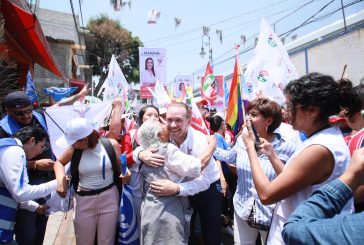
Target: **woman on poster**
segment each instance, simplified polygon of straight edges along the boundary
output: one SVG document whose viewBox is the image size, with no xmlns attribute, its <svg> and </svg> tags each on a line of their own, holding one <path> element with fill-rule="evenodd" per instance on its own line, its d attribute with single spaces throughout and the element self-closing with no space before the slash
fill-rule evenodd
<svg viewBox="0 0 364 245">
<path fill-rule="evenodd" d="M 154 85 L 157 79 L 160 81 L 160 79 L 158 73 L 156 73 L 154 66 L 154 60 L 150 57 L 148 57 L 145 61 L 145 69 L 142 71 L 141 76 L 141 85 L 143 86 L 147 86 Z"/>
</svg>

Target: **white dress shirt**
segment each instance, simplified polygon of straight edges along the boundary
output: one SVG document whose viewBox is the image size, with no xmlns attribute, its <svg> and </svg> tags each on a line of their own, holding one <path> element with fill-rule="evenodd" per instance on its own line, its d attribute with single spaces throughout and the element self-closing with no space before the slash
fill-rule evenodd
<svg viewBox="0 0 364 245">
<path fill-rule="evenodd" d="M 182 196 L 190 196 L 206 190 L 210 187 L 210 184 L 216 181 L 220 178 L 220 173 L 218 168 L 212 156 L 209 163 L 209 164 L 204 168 L 196 179 L 194 176 L 186 176 L 185 180 L 181 183 L 179 183 L 180 192 L 179 195 Z M 190 126 L 185 141 L 181 144 L 179 148 L 183 153 L 197 157 L 206 151 L 208 143 L 205 135 L 200 132 L 195 130 Z M 139 168 L 140 162 L 138 156 L 142 148 L 138 146 L 133 152 L 133 156 L 134 164 Z"/>
<path fill-rule="evenodd" d="M 29 210 L 34 212 L 38 207 L 40 205 L 32 201 L 28 202 L 27 201 L 36 199 L 44 197 L 51 193 L 54 190 L 56 190 L 56 180 L 51 181 L 43 184 L 37 185 L 29 185 L 28 183 L 29 181 L 27 171 L 27 163 L 25 154 L 24 150 L 20 147 L 16 146 L 11 146 L 0 149 L 0 186 L 5 187 L 11 194 L 13 198 L 16 202 L 21 203 L 21 207 Z M 20 185 L 20 179 L 22 174 L 24 168 L 23 184 L 22 188 Z M 22 146 L 21 142 L 17 139 L 15 139 L 20 146 Z"/>
<path fill-rule="evenodd" d="M 179 182 L 180 191 L 179 196 L 191 196 L 203 191 L 207 190 L 212 183 L 220 179 L 220 173 L 215 161 L 211 155 L 210 163 L 201 171 L 200 176 L 194 179 L 180 183 Z M 181 151 L 189 155 L 194 155 L 192 156 L 198 157 L 206 151 L 208 144 L 206 136 L 199 131 L 195 130 L 191 127 L 189 127 L 186 139 L 179 147 Z"/>
<path fill-rule="evenodd" d="M 175 145 L 171 143 L 169 143 L 164 146 L 167 147 L 166 152 L 165 159 L 164 168 L 170 180 L 176 183 L 180 183 L 187 177 L 191 178 L 195 178 L 199 176 L 201 172 L 201 162 L 199 158 L 185 154 Z M 134 150 L 139 153 L 140 151 L 145 150 L 140 145 Z"/>
</svg>

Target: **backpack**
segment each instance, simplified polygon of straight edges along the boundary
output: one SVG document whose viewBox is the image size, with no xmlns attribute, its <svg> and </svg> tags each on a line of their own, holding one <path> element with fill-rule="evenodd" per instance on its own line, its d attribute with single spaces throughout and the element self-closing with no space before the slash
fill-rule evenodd
<svg viewBox="0 0 364 245">
<path fill-rule="evenodd" d="M 75 192 L 81 196 L 91 195 L 95 195 L 98 194 L 111 187 L 112 186 L 108 186 L 104 188 L 96 190 L 86 191 L 77 191 L 78 186 L 79 182 L 79 173 L 78 171 L 79 163 L 81 159 L 83 150 L 77 149 L 75 149 L 72 156 L 70 168 L 71 172 L 71 185 L 72 185 Z M 119 178 L 119 172 L 117 167 L 116 156 L 115 152 L 110 140 L 109 139 L 105 137 L 101 137 L 100 139 L 101 143 L 105 149 L 110 160 L 112 165 L 114 176 L 114 181 L 113 185 L 117 185 L 119 193 L 120 193 L 122 185 L 120 185 L 118 180 Z"/>
</svg>

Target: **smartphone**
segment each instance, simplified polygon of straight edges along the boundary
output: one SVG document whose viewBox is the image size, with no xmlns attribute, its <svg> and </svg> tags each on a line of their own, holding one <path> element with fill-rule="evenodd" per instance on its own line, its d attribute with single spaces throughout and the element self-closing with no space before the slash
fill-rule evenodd
<svg viewBox="0 0 364 245">
<path fill-rule="evenodd" d="M 253 131 L 255 137 L 256 143 L 260 144 L 261 143 L 259 137 L 255 128 L 253 122 L 251 122 L 252 131 Z"/>
<path fill-rule="evenodd" d="M 254 126 L 253 122 L 251 122 L 252 131 L 253 131 L 255 138 L 255 149 L 258 155 L 260 155 L 261 154 L 260 150 L 260 146 L 261 142 L 259 138 L 259 136 Z"/>
</svg>

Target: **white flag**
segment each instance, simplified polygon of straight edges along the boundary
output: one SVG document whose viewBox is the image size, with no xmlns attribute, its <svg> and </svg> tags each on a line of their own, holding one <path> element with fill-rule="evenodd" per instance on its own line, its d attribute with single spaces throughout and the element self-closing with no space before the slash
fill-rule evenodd
<svg viewBox="0 0 364 245">
<path fill-rule="evenodd" d="M 103 96 L 103 101 L 112 101 L 115 97 L 119 96 L 123 98 L 125 100 L 127 99 L 128 89 L 129 89 L 129 85 L 114 55 L 113 54 L 109 66 L 108 75 L 105 81 L 105 88 Z"/>
<path fill-rule="evenodd" d="M 65 150 L 56 146 L 55 142 L 59 137 L 63 135 L 63 131 L 65 130 L 65 126 L 70 119 L 79 117 L 88 118 L 91 122 L 95 130 L 99 129 L 104 121 L 110 114 L 112 106 L 110 102 L 100 102 L 102 103 L 72 105 L 46 108 L 45 116 L 52 149 L 56 157 L 58 157 Z"/>
<path fill-rule="evenodd" d="M 297 72 L 293 64 L 290 60 L 288 54 L 281 41 L 264 19 L 262 19 L 259 39 L 255 50 L 255 54 L 251 61 L 249 62 L 246 73 L 244 75 L 246 84 L 243 85 L 243 97 L 252 100 L 257 94 L 262 93 L 266 96 L 269 97 L 278 103 L 283 104 L 285 100 L 283 93 L 283 90 L 289 81 L 299 78 Z"/>
<path fill-rule="evenodd" d="M 151 93 L 153 94 L 154 104 L 159 108 L 165 107 L 166 108 L 171 102 L 171 101 L 164 87 L 157 78 L 154 89 L 154 93 L 152 90 Z"/>
</svg>

